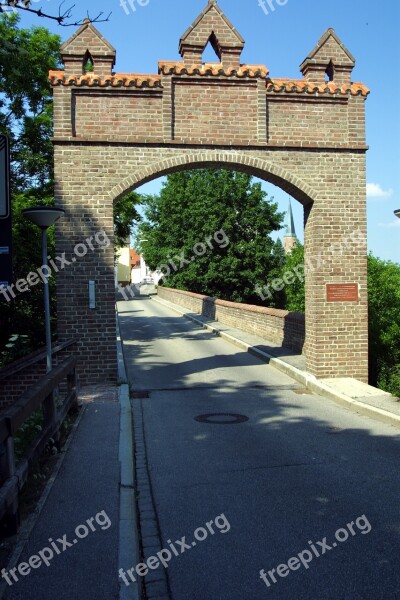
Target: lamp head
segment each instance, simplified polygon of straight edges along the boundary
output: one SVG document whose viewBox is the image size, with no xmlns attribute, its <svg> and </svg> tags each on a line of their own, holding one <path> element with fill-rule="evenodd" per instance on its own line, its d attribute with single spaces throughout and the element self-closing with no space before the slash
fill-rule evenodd
<svg viewBox="0 0 400 600">
<path fill-rule="evenodd" d="M 64 209 L 47 206 L 39 206 L 37 207 L 29 208 L 22 211 L 23 215 L 32 222 L 36 225 L 42 229 L 46 229 L 51 226 L 61 217 L 65 214 Z"/>
</svg>

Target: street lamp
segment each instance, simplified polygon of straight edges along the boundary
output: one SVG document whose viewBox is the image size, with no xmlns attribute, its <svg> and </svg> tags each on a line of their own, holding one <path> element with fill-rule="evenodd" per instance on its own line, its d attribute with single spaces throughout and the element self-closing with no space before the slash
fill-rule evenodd
<svg viewBox="0 0 400 600">
<path fill-rule="evenodd" d="M 47 238 L 47 229 L 55 223 L 65 213 L 64 209 L 44 206 L 29 208 L 22 211 L 23 215 L 42 230 L 42 257 L 43 265 L 48 275 Z M 47 365 L 46 372 L 49 373 L 52 369 L 51 329 L 50 322 L 50 311 L 49 288 L 48 277 L 44 277 L 44 300 L 45 318 L 46 340 Z"/>
<path fill-rule="evenodd" d="M 395 216 L 399 218 L 400 218 L 400 209 L 398 209 L 394 211 Z"/>
</svg>

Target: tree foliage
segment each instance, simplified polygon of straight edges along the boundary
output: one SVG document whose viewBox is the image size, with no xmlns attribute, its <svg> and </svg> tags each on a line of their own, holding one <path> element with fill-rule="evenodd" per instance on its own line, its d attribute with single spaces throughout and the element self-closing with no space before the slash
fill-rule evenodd
<svg viewBox="0 0 400 600">
<path fill-rule="evenodd" d="M 12 164 L 12 190 L 21 190 L 33 188 L 42 189 L 44 194 L 51 193 L 51 186 L 47 187 L 52 179 L 52 159 L 53 153 L 51 141 L 53 126 L 51 91 L 48 82 L 48 70 L 57 68 L 60 63 L 59 47 L 60 37 L 52 34 L 42 27 L 36 27 L 29 29 L 20 29 L 18 25 L 19 17 L 15 15 L 0 15 L 0 132 L 7 135 L 10 140 Z"/>
<path fill-rule="evenodd" d="M 370 373 L 370 380 L 373 385 L 376 385 L 400 397 L 400 265 L 389 261 L 384 261 L 370 254 L 368 260 L 369 323 Z"/>
<path fill-rule="evenodd" d="M 141 216 L 136 207 L 144 201 L 141 195 L 134 192 L 130 192 L 116 201 L 114 205 L 114 223 L 115 245 L 116 249 L 124 246 L 131 235 L 133 226 L 141 221 Z"/>
<path fill-rule="evenodd" d="M 296 276 L 293 282 L 284 288 L 284 303 L 282 307 L 289 311 L 300 312 L 305 312 L 305 293 L 304 278 Z M 296 267 L 304 265 L 304 246 L 298 242 L 291 252 L 286 255 L 284 265 L 282 271 L 282 275 L 286 272 L 292 272 L 296 273 Z M 300 275 L 302 275 L 303 271 L 299 271 Z"/>
<path fill-rule="evenodd" d="M 147 264 L 154 270 L 164 264 L 163 272 L 172 271 L 165 281 L 168 285 L 234 301 L 261 302 L 255 292 L 255 287 L 265 277 L 265 273 L 279 270 L 270 233 L 280 229 L 283 216 L 277 212 L 277 205 L 267 198 L 259 183 L 253 183 L 251 177 L 247 174 L 221 169 L 205 169 L 179 172 L 169 176 L 159 195 L 147 199 L 145 211 L 147 221 L 139 227 L 139 236 L 143 241 L 141 247 Z M 207 248 L 201 255 L 202 246 Z M 182 265 L 182 256 L 186 262 Z"/>
<path fill-rule="evenodd" d="M 0 17 L 0 133 L 7 135 L 10 142 L 11 164 L 11 185 L 13 229 L 13 259 L 14 281 L 24 277 L 41 265 L 41 235 L 39 229 L 22 217 L 22 210 L 31 206 L 53 204 L 52 133 L 52 104 L 50 90 L 47 80 L 49 70 L 59 66 L 59 52 L 60 38 L 41 27 L 22 29 L 18 28 L 19 16 L 10 14 Z M 29 336 L 22 346 L 25 351 L 35 348 L 43 342 L 44 323 L 42 286 L 35 286 L 28 292 L 18 294 L 15 300 L 8 302 L 2 297 L 0 305 L 0 343 L 3 348 L 10 337 L 20 334 Z M 54 232 L 49 229 L 49 253 L 54 254 Z M 52 295 L 52 309 L 55 316 L 54 293 Z M 54 282 L 50 280 L 51 289 L 54 290 Z M 10 354 L 13 358 L 15 349 Z"/>
</svg>

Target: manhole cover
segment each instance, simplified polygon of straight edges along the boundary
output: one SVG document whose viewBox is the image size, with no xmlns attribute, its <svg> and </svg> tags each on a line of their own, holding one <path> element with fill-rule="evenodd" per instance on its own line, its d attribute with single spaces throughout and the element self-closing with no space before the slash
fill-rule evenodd
<svg viewBox="0 0 400 600">
<path fill-rule="evenodd" d="M 248 421 L 250 419 L 244 415 L 229 413 L 212 413 L 195 417 L 195 420 L 199 422 L 213 424 L 236 424 Z"/>
</svg>

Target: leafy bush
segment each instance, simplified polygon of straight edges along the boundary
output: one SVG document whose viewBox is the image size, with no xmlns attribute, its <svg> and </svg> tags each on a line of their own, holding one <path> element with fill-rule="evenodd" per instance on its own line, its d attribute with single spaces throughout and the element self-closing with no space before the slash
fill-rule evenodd
<svg viewBox="0 0 400 600">
<path fill-rule="evenodd" d="M 28 354 L 32 351 L 32 347 L 28 336 L 21 334 L 14 334 L 9 338 L 9 342 L 5 345 L 5 349 L 0 355 L 0 368 Z"/>
<path fill-rule="evenodd" d="M 370 375 L 370 383 L 395 395 L 400 397 L 400 265 L 389 261 L 384 261 L 370 254 L 368 260 L 369 323 Z"/>
</svg>

